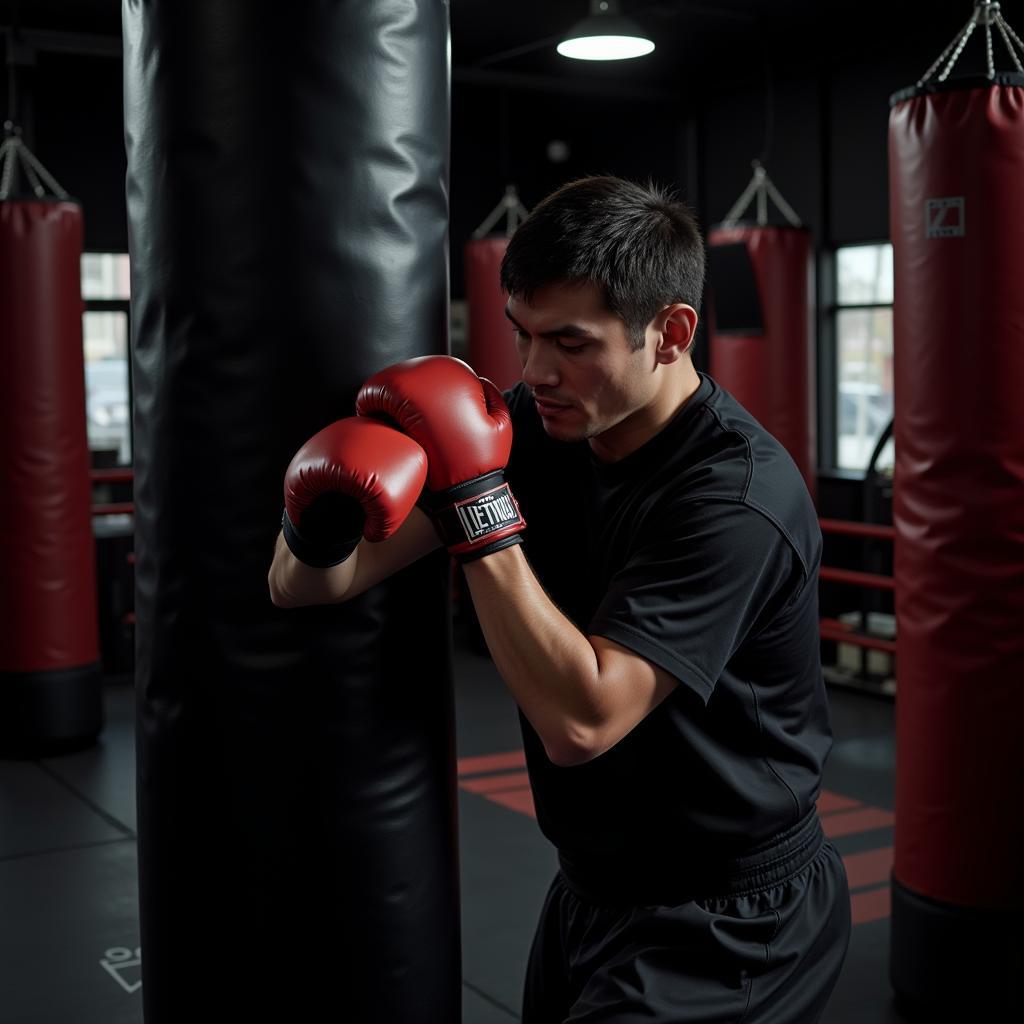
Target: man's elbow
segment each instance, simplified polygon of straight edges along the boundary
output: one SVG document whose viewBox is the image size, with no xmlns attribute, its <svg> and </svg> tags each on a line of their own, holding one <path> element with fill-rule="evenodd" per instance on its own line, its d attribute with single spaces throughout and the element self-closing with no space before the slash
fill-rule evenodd
<svg viewBox="0 0 1024 1024">
<path fill-rule="evenodd" d="M 544 747 L 549 760 L 558 767 L 572 767 L 581 765 L 593 760 L 608 749 L 608 745 L 602 742 L 599 731 L 591 727 L 580 725 L 570 725 L 558 734 L 545 740 Z"/>
<path fill-rule="evenodd" d="M 291 609 L 299 606 L 299 604 L 286 590 L 282 588 L 278 582 L 276 574 L 272 568 L 268 574 L 268 588 L 271 601 L 274 606 L 283 609 Z"/>
</svg>

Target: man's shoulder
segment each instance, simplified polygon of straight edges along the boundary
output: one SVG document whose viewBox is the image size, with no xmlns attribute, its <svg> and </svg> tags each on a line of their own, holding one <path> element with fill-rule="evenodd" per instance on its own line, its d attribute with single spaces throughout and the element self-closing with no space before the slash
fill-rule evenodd
<svg viewBox="0 0 1024 1024">
<path fill-rule="evenodd" d="M 707 503 L 712 507 L 718 502 L 737 503 L 736 517 L 747 522 L 753 517 L 762 519 L 776 530 L 797 550 L 802 561 L 809 564 L 816 559 L 820 546 L 820 534 L 816 510 L 800 470 L 783 445 L 727 391 L 717 385 L 705 408 L 705 435 L 696 447 L 705 454 L 692 467 L 689 479 L 673 490 L 680 503 Z"/>
</svg>

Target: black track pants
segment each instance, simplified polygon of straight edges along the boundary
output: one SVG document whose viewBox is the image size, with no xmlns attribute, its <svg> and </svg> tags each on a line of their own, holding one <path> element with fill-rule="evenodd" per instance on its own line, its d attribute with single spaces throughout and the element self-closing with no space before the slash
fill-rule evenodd
<svg viewBox="0 0 1024 1024">
<path fill-rule="evenodd" d="M 785 842 L 746 861 L 722 894 L 669 906 L 603 906 L 582 897 L 560 871 L 549 890 L 529 957 L 522 1024 L 719 1024 L 812 1024 L 819 1019 L 838 978 L 850 937 L 850 906 L 845 870 L 836 849 L 823 839 L 816 816 L 811 816 L 784 837 Z"/>
</svg>

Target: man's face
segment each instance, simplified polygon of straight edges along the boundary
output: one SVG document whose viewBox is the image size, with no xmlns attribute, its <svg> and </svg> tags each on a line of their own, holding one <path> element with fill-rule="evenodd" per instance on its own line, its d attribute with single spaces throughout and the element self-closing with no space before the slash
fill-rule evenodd
<svg viewBox="0 0 1024 1024">
<path fill-rule="evenodd" d="M 658 385 L 650 326 L 644 349 L 633 351 L 624 321 L 606 308 L 600 289 L 594 284 L 579 285 L 551 284 L 539 290 L 528 305 L 519 295 L 510 296 L 506 311 L 515 328 L 517 350 L 523 366 L 522 378 L 531 391 L 546 432 L 558 440 L 575 441 L 628 431 L 633 420 L 641 417 L 656 397 Z"/>
</svg>

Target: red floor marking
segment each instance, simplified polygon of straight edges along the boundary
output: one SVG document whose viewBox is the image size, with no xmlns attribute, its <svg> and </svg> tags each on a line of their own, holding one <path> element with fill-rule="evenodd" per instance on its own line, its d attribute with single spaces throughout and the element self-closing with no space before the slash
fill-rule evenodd
<svg viewBox="0 0 1024 1024">
<path fill-rule="evenodd" d="M 828 815 L 822 818 L 822 827 L 827 837 L 832 838 L 869 831 L 873 829 L 892 826 L 895 818 L 891 812 L 869 807 L 864 809 Z"/>
<path fill-rule="evenodd" d="M 489 800 L 535 819 L 536 815 L 532 793 L 529 788 L 492 793 L 487 796 Z"/>
<path fill-rule="evenodd" d="M 850 889 L 859 888 L 889 881 L 893 860 L 893 847 L 886 847 L 848 855 L 843 857 Z"/>
<path fill-rule="evenodd" d="M 891 912 L 890 886 L 883 887 L 854 894 L 851 897 L 851 914 L 852 924 L 857 925 L 889 917 Z"/>
<path fill-rule="evenodd" d="M 457 763 L 459 776 L 464 775 L 525 767 L 525 753 L 521 750 L 506 753 L 459 759 Z"/>
<path fill-rule="evenodd" d="M 474 778 L 460 778 L 459 787 L 515 812 L 536 819 L 536 812 L 527 772 L 508 770 L 525 767 L 525 756 L 522 750 L 492 755 L 464 758 L 458 761 L 459 776 L 478 776 Z M 890 886 L 878 884 L 889 881 L 893 860 L 893 848 L 888 846 L 842 857 L 850 888 L 858 891 L 851 894 L 851 918 L 854 926 L 890 917 Z M 893 825 L 894 815 L 881 808 L 863 807 L 859 801 L 828 791 L 821 791 L 817 804 L 824 830 L 829 839 Z"/>
<path fill-rule="evenodd" d="M 817 801 L 817 809 L 820 814 L 825 814 L 837 811 L 849 809 L 860 806 L 860 802 L 829 791 L 822 791 Z"/>
<path fill-rule="evenodd" d="M 504 790 L 528 788 L 529 784 L 528 773 L 524 771 L 482 776 L 475 778 L 462 780 L 459 784 L 460 788 L 475 793 L 490 793 Z"/>
</svg>

